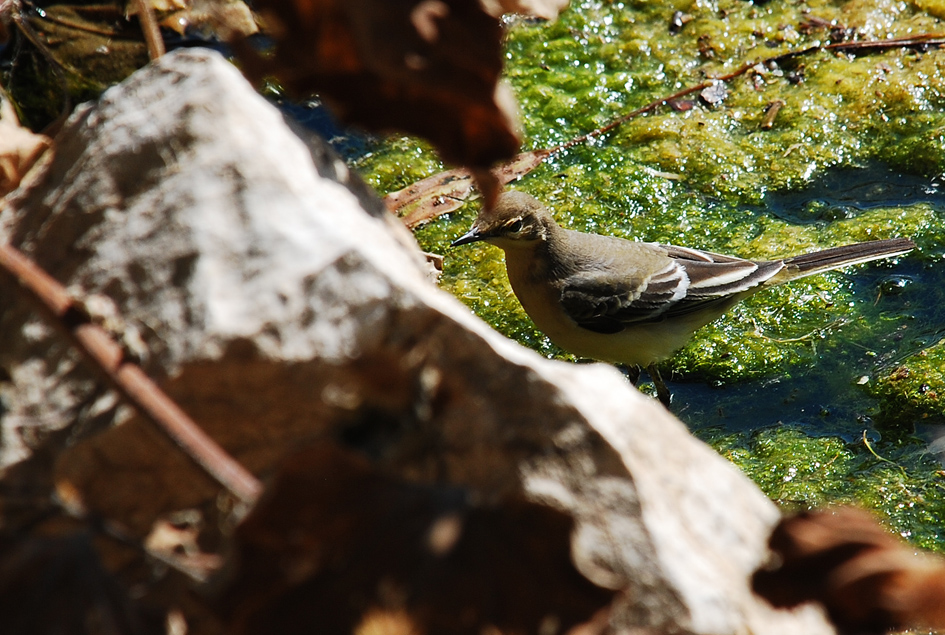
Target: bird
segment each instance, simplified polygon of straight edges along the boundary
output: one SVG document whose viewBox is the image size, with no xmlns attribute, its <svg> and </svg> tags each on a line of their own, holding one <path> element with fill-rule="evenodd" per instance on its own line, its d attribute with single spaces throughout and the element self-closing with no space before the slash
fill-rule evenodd
<svg viewBox="0 0 945 635">
<path fill-rule="evenodd" d="M 668 406 L 671 397 L 655 366 L 685 345 L 696 330 L 715 320 L 739 302 L 761 290 L 834 269 L 904 254 L 916 247 L 910 238 L 896 238 L 856 243 L 777 260 L 751 260 L 690 248 L 580 232 L 560 227 L 549 210 L 533 196 L 518 190 L 501 193 L 492 209 L 483 207 L 469 231 L 451 243 L 451 248 L 482 240 L 503 249 L 510 287 L 533 322 L 554 344 L 575 355 L 634 368 L 638 379 L 640 367 L 648 369 L 660 400 Z"/>
</svg>

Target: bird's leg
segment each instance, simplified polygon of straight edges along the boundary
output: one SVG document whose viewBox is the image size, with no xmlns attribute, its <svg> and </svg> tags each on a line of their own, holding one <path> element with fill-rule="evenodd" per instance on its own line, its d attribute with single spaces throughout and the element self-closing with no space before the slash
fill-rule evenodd
<svg viewBox="0 0 945 635">
<path fill-rule="evenodd" d="M 656 389 L 658 399 L 662 404 L 668 408 L 671 402 L 671 394 L 661 376 L 660 372 L 655 364 L 651 364 L 647 366 L 647 372 L 650 376 Z"/>
<path fill-rule="evenodd" d="M 640 366 L 636 365 L 620 365 L 620 369 L 623 371 L 631 385 L 636 387 L 640 379 L 642 370 Z"/>
</svg>

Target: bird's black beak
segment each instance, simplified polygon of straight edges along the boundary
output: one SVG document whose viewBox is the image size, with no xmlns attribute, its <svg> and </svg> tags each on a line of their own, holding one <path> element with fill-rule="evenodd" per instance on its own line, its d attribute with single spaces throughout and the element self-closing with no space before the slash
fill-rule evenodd
<svg viewBox="0 0 945 635">
<path fill-rule="evenodd" d="M 454 247 L 471 243 L 483 240 L 487 237 L 483 234 L 481 234 L 477 226 L 474 225 L 468 232 L 451 243 L 450 246 Z"/>
</svg>

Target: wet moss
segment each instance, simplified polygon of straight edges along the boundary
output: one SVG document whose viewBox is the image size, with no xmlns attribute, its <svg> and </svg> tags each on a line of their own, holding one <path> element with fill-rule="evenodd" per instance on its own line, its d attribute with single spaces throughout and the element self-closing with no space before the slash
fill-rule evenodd
<svg viewBox="0 0 945 635">
<path fill-rule="evenodd" d="M 878 378 L 872 388 L 872 393 L 883 401 L 880 415 L 884 421 L 899 423 L 906 421 L 920 421 L 940 424 L 945 423 L 945 407 L 942 402 L 945 397 L 945 344 L 940 341 L 905 359 L 889 372 Z"/>
<path fill-rule="evenodd" d="M 739 0 L 683 1 L 668 3 L 577 1 L 556 23 L 509 22 L 506 77 L 519 99 L 526 149 L 552 147 L 644 105 L 752 62 L 755 67 L 728 83 L 725 100 L 710 106 L 693 93 L 600 137 L 560 153 L 513 186 L 533 194 L 553 209 L 560 224 L 576 229 L 642 240 L 674 243 L 752 258 L 774 258 L 856 241 L 895 236 L 913 236 L 919 249 L 904 257 L 813 277 L 757 294 L 696 334 L 690 344 L 662 366 L 676 397 L 673 410 L 699 434 L 753 477 L 774 500 L 789 508 L 855 502 L 880 511 L 897 530 L 924 546 L 943 549 L 939 533 L 945 501 L 940 465 L 912 428 L 936 419 L 943 390 L 945 290 L 945 201 L 938 176 L 945 171 L 945 50 L 888 49 L 867 54 L 818 50 L 768 65 L 764 59 L 845 38 L 878 39 L 942 31 L 941 16 L 929 3 L 814 0 L 796 3 L 773 0 L 761 6 Z M 424 249 L 446 254 L 442 284 L 498 330 L 545 355 L 571 360 L 533 327 L 509 289 L 500 250 L 483 244 L 447 251 L 448 242 L 465 232 L 479 208 L 476 201 L 415 232 Z M 378 190 L 389 191 L 440 169 L 412 140 L 398 139 L 358 163 Z M 679 9 L 692 17 L 677 35 L 669 32 L 670 16 Z M 784 102 L 769 130 L 761 127 L 769 103 Z"/>
<path fill-rule="evenodd" d="M 855 504 L 874 510 L 896 532 L 923 548 L 945 552 L 945 471 L 920 441 L 896 439 L 888 442 L 869 435 L 846 439 L 834 436 L 815 436 L 813 430 L 788 425 L 745 433 L 732 434 L 719 429 L 703 430 L 701 435 L 756 482 L 769 497 L 787 510 L 796 511 L 839 504 Z"/>
</svg>

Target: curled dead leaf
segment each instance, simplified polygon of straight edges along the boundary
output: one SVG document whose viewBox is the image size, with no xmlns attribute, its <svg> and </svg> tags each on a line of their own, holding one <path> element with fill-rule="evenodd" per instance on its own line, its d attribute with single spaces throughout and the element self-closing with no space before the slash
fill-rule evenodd
<svg viewBox="0 0 945 635">
<path fill-rule="evenodd" d="M 777 607 L 792 607 L 805 602 L 815 601 L 823 604 L 831 620 L 845 633 L 880 633 L 910 627 L 945 628 L 945 561 L 920 553 L 887 531 L 868 513 L 850 507 L 803 513 L 784 519 L 775 529 L 768 543 L 780 562 L 776 567 L 756 572 L 753 577 L 753 590 Z"/>
<path fill-rule="evenodd" d="M 257 80 L 269 74 L 277 77 L 288 90 L 302 96 L 316 92 L 325 98 L 344 121 L 377 130 L 400 130 L 428 138 L 447 161 L 483 168 L 513 155 L 519 146 L 519 134 L 509 89 L 498 82 L 502 67 L 500 22 L 482 9 L 477 0 L 298 0 L 292 3 L 263 0 L 256 5 L 276 43 L 273 57 L 262 59 L 247 43 L 237 43 L 236 49 L 246 72 Z"/>
</svg>

